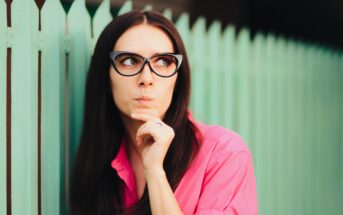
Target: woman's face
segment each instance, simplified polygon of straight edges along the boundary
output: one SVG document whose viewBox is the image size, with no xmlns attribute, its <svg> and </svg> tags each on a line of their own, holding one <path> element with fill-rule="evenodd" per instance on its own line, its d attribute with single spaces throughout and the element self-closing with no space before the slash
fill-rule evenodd
<svg viewBox="0 0 343 215">
<path fill-rule="evenodd" d="M 164 78 L 157 75 L 152 72 L 146 63 L 142 72 L 134 76 L 123 76 L 117 73 L 112 65 L 109 72 L 111 83 L 111 89 L 114 101 L 120 112 L 128 117 L 133 113 L 144 113 L 162 119 L 168 108 L 171 102 L 174 89 L 177 77 L 177 72 L 175 75 L 168 78 Z M 159 53 L 170 53 L 174 52 L 173 45 L 167 34 L 158 28 L 147 24 L 141 24 L 130 28 L 121 35 L 114 47 L 113 51 L 125 51 L 135 53 L 147 58 Z"/>
</svg>

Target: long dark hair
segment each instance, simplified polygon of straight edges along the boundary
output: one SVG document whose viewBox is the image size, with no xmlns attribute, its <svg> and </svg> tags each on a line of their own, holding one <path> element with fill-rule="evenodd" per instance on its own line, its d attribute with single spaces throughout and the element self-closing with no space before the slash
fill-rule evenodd
<svg viewBox="0 0 343 215">
<path fill-rule="evenodd" d="M 185 48 L 181 38 L 174 25 L 167 19 L 157 12 L 149 11 L 132 11 L 118 17 L 108 24 L 98 39 L 91 62 L 87 78 L 85 96 L 85 105 L 82 135 L 72 176 L 70 204 L 71 214 L 76 215 L 99 214 L 151 214 L 147 187 L 141 199 L 131 209 L 125 209 L 121 191 L 121 180 L 110 164 L 117 154 L 125 131 L 117 108 L 114 103 L 110 88 L 109 70 L 110 62 L 109 54 L 120 36 L 129 28 L 144 22 L 157 27 L 166 32 L 173 43 L 175 52 L 183 55 L 183 61 L 179 71 L 171 104 L 166 113 L 163 121 L 174 129 L 175 135 L 166 156 L 164 163 L 164 167 L 171 189 L 175 190 L 182 177 L 199 150 L 200 139 L 198 130 L 188 116 L 188 109 L 190 97 L 190 70 Z"/>
</svg>

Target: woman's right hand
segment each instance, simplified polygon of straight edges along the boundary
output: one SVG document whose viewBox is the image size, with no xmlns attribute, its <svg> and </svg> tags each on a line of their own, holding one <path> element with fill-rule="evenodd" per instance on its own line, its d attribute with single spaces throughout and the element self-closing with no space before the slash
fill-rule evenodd
<svg viewBox="0 0 343 215">
<path fill-rule="evenodd" d="M 144 121 L 143 125 L 137 130 L 136 139 L 137 147 L 141 157 L 145 171 L 163 171 L 163 162 L 170 145 L 175 135 L 173 128 L 165 124 L 161 119 L 151 116 L 147 114 L 138 113 L 134 113 L 130 115 L 134 120 Z"/>
</svg>

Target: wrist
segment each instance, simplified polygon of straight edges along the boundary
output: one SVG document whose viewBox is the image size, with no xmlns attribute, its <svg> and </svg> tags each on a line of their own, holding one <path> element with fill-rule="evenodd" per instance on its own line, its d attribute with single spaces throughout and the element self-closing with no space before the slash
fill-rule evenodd
<svg viewBox="0 0 343 215">
<path fill-rule="evenodd" d="M 144 175 L 145 175 L 147 179 L 151 177 L 165 177 L 166 175 L 164 170 L 163 167 L 155 166 L 156 167 L 144 168 Z"/>
</svg>

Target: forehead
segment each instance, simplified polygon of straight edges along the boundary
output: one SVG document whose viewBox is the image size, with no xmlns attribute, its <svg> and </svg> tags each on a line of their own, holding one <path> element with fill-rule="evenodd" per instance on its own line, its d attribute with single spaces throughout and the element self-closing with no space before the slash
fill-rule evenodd
<svg viewBox="0 0 343 215">
<path fill-rule="evenodd" d="M 157 27 L 147 24 L 142 24 L 131 27 L 127 30 L 120 36 L 115 45 L 114 48 L 115 51 L 126 51 L 133 52 L 148 56 L 152 54 L 158 53 L 169 52 L 174 52 L 174 50 L 172 42 L 169 38 L 167 34 L 162 30 Z"/>
</svg>

